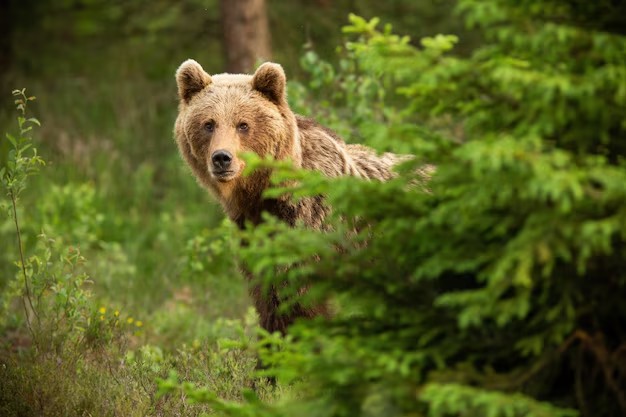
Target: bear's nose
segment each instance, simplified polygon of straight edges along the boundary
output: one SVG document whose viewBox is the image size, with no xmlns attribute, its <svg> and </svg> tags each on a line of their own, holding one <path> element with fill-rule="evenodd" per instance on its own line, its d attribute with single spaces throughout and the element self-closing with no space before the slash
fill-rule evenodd
<svg viewBox="0 0 626 417">
<path fill-rule="evenodd" d="M 232 154 L 227 151 L 223 150 L 217 150 L 212 155 L 212 162 L 215 168 L 221 170 L 225 170 L 229 168 L 232 161 Z"/>
</svg>

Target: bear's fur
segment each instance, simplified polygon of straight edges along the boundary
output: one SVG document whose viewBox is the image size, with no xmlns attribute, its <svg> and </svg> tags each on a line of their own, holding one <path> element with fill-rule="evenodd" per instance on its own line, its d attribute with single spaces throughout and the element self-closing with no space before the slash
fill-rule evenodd
<svg viewBox="0 0 626 417">
<path fill-rule="evenodd" d="M 332 131 L 311 120 L 294 114 L 287 103 L 285 74 L 280 64 L 266 63 L 260 66 L 253 75 L 225 74 L 209 76 L 195 60 L 187 60 L 177 70 L 176 77 L 180 102 L 178 115 L 175 125 L 175 136 L 181 154 L 200 183 L 210 191 L 221 204 L 229 218 L 242 228 L 248 223 L 257 224 L 261 221 L 261 213 L 267 212 L 292 225 L 301 222 L 308 228 L 322 229 L 328 210 L 321 197 L 303 199 L 295 203 L 287 197 L 277 199 L 263 198 L 262 193 L 270 185 L 270 171 L 261 169 L 246 177 L 240 175 L 246 163 L 237 156 L 241 152 L 253 152 L 262 157 L 270 156 L 278 160 L 290 159 L 296 167 L 319 171 L 330 177 L 349 175 L 369 179 L 385 181 L 393 177 L 392 166 L 404 157 L 389 153 L 378 156 L 374 151 L 361 145 L 347 144 Z M 288 316 L 277 312 L 280 300 L 275 289 L 264 295 L 257 285 L 250 290 L 260 317 L 260 324 L 267 330 L 284 332 L 296 317 L 311 317 L 327 313 L 325 307 L 307 308 L 297 304 Z"/>
</svg>

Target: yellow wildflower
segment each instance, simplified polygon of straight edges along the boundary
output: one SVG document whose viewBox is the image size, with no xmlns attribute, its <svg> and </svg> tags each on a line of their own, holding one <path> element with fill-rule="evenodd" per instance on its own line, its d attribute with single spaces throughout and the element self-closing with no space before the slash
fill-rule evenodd
<svg viewBox="0 0 626 417">
<path fill-rule="evenodd" d="M 140 320 L 136 321 L 135 325 L 138 327 L 144 326 L 143 325 L 142 321 L 138 321 Z"/>
<path fill-rule="evenodd" d="M 128 317 L 130 318 L 127 318 L 127 322 L 128 324 L 132 324 L 134 320 L 132 317 Z"/>
<path fill-rule="evenodd" d="M 102 315 L 100 317 L 100 321 L 103 321 L 105 317 Z"/>
<path fill-rule="evenodd" d="M 118 317 L 120 313 L 119 312 L 118 310 L 115 310 L 114 315 L 116 317 Z"/>
<path fill-rule="evenodd" d="M 100 314 L 104 315 L 106 313 L 106 309 L 105 307 L 101 307 L 99 310 Z"/>
</svg>

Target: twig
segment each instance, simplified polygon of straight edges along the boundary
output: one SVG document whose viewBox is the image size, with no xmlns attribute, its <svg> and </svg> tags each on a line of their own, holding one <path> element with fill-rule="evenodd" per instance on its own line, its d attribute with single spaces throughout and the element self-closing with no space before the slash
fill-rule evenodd
<svg viewBox="0 0 626 417">
<path fill-rule="evenodd" d="M 620 386 L 616 381 L 613 375 L 614 368 L 610 362 L 612 358 L 607 349 L 601 334 L 595 337 L 593 337 L 586 332 L 581 330 L 576 330 L 572 335 L 568 342 L 572 342 L 575 340 L 580 340 L 582 346 L 594 355 L 604 376 L 605 381 L 609 389 L 612 390 L 615 395 L 621 410 L 626 416 L 626 398 Z"/>
<path fill-rule="evenodd" d="M 581 412 L 582 416 L 590 416 L 587 409 L 585 397 L 584 387 L 582 379 L 582 371 L 583 353 L 583 349 L 578 350 L 577 361 L 575 371 L 575 392 L 578 405 Z"/>
<path fill-rule="evenodd" d="M 32 303 L 31 294 L 25 267 L 25 263 L 22 244 L 20 227 L 19 226 L 16 204 L 16 198 L 12 189 L 10 193 L 12 204 L 14 222 L 18 241 L 18 249 L 20 257 L 21 267 L 26 293 L 26 298 L 30 306 L 31 310 L 35 316 L 39 326 L 40 324 L 40 319 Z M 22 302 L 25 314 L 27 325 L 35 343 L 37 346 L 37 340 L 31 324 L 30 317 L 26 303 L 23 296 L 22 298 Z"/>
</svg>

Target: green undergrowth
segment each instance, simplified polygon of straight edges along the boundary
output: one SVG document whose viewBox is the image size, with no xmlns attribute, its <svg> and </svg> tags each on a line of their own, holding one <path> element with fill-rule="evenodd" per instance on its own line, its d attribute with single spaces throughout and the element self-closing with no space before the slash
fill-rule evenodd
<svg viewBox="0 0 626 417">
<path fill-rule="evenodd" d="M 6 159 L 3 165 L 3 214 L 0 224 L 1 253 L 0 308 L 0 414 L 8 416 L 33 415 L 51 416 L 66 415 L 196 415 L 210 410 L 210 406 L 189 404 L 183 397 L 157 398 L 157 378 L 165 378 L 172 369 L 190 381 L 209 386 L 231 401 L 241 399 L 242 388 L 254 385 L 269 401 L 275 389 L 253 377 L 257 359 L 252 346 L 256 339 L 256 314 L 250 307 L 244 282 L 232 256 L 231 229 L 223 221 L 219 208 L 197 186 L 173 150 L 165 160 L 129 147 L 117 157 L 106 157 L 120 151 L 119 144 L 92 137 L 63 140 L 64 135 L 81 133 L 90 120 L 78 120 L 75 127 L 48 127 L 29 117 L 34 112 L 55 113 L 22 90 L 14 92 L 19 114 L 18 135 L 9 132 L 3 144 Z M 159 135 L 174 150 L 169 132 Z M 41 144 L 41 136 L 61 142 Z M 35 148 L 43 148 L 47 155 L 40 157 Z M 135 168 L 128 165 L 136 158 L 141 162 Z"/>
</svg>

